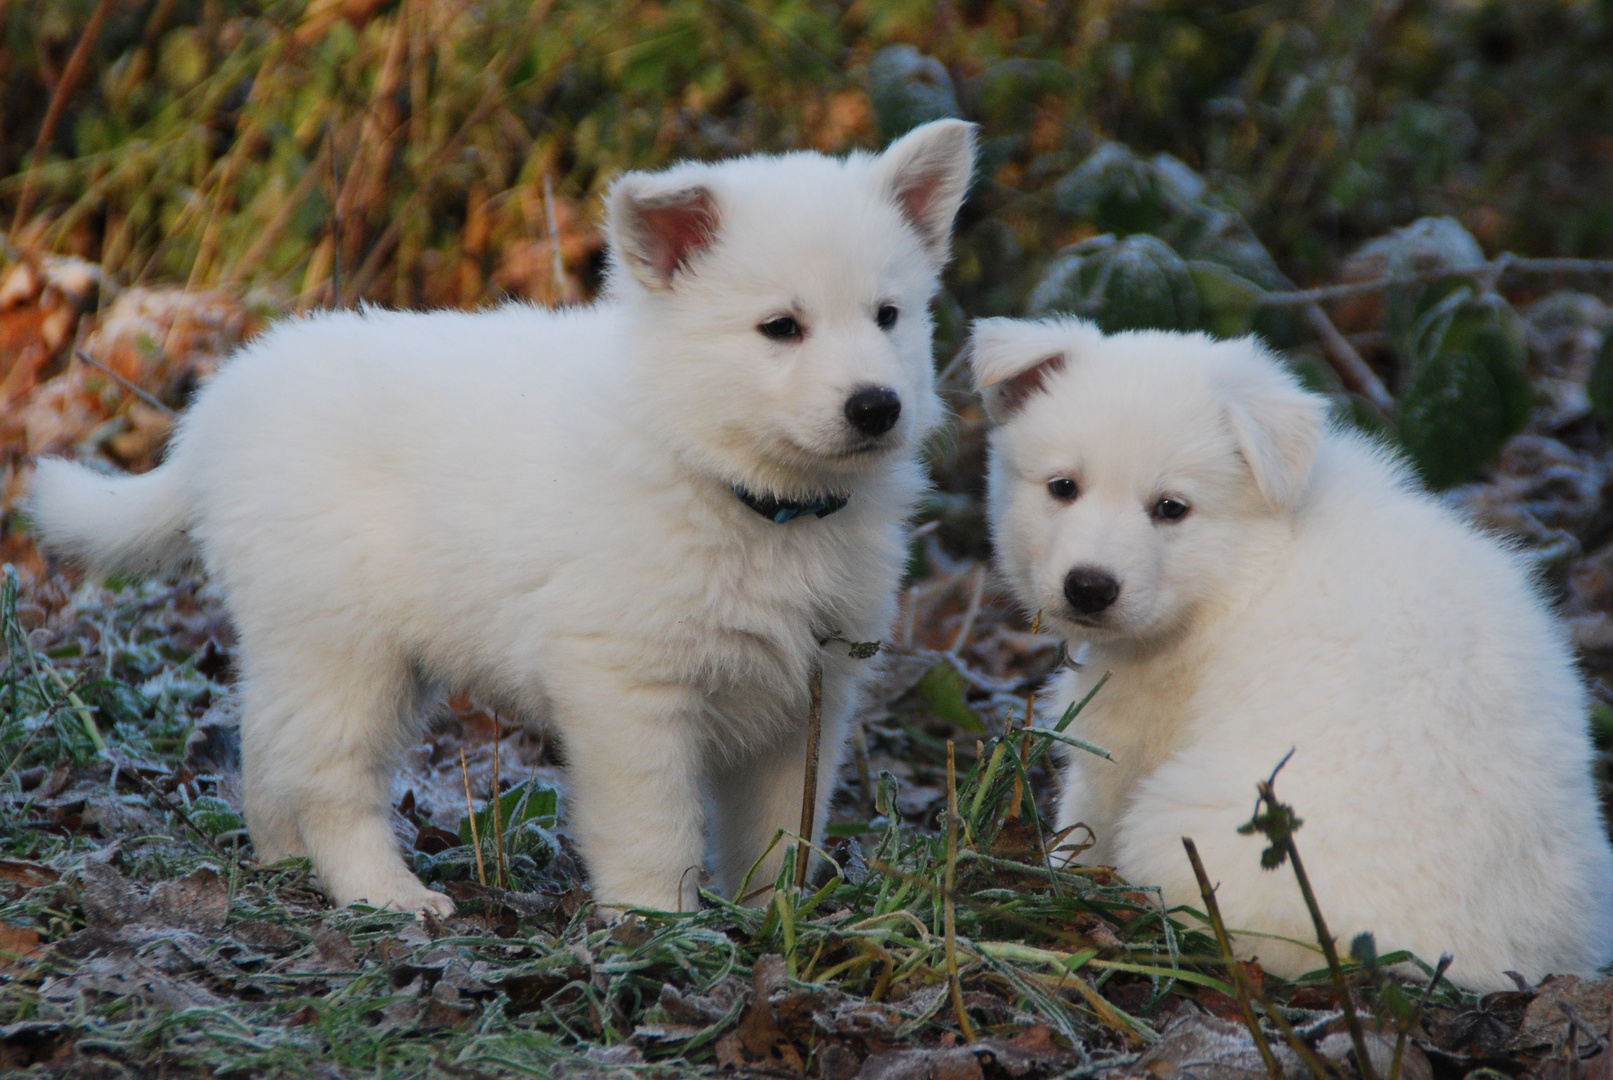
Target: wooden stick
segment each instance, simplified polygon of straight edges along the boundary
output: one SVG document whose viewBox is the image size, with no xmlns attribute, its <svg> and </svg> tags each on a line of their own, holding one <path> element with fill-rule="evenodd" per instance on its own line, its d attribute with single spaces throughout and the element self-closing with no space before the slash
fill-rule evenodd
<svg viewBox="0 0 1613 1080">
<path fill-rule="evenodd" d="M 821 663 L 814 661 L 809 683 L 809 707 L 807 721 L 807 756 L 805 770 L 799 838 L 796 850 L 796 884 L 799 889 L 805 887 L 815 820 L 820 750 L 822 702 L 822 672 Z"/>
<path fill-rule="evenodd" d="M 944 945 L 950 996 L 960 1029 L 966 1042 L 974 1042 L 975 1032 L 963 1003 L 957 961 L 955 917 L 955 877 L 958 816 L 954 741 L 949 739 L 947 743 L 947 849 L 943 899 Z"/>
<path fill-rule="evenodd" d="M 475 853 L 479 883 L 485 887 L 487 883 L 477 827 L 475 820 L 475 814 L 468 774 L 468 765 L 463 744 L 460 749 L 462 769 L 462 774 L 467 802 L 468 819 L 472 836 L 472 843 Z"/>
</svg>

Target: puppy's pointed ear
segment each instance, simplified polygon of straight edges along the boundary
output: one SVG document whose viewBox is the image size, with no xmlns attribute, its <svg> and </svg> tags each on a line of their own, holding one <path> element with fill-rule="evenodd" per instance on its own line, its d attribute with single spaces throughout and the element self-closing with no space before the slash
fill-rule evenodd
<svg viewBox="0 0 1613 1080">
<path fill-rule="evenodd" d="M 1308 483 L 1328 407 L 1324 398 L 1304 390 L 1296 378 L 1252 339 L 1224 343 L 1227 350 L 1214 375 L 1225 397 L 1229 420 L 1238 446 L 1252 473 L 1257 488 L 1274 511 L 1282 512 L 1292 507 Z"/>
<path fill-rule="evenodd" d="M 995 423 L 1003 423 L 1016 413 L 1030 396 L 1043 389 L 1047 379 L 1090 350 L 1102 333 L 1089 324 L 1073 319 L 1032 321 L 1003 318 L 976 319 L 965 348 L 987 415 Z"/>
<path fill-rule="evenodd" d="M 688 270 L 696 256 L 716 242 L 720 223 L 717 201 L 711 190 L 698 184 L 669 191 L 654 191 L 647 176 L 630 172 L 616 181 L 608 197 L 610 232 L 616 253 L 631 273 L 648 288 L 661 292 L 671 289 L 675 273 Z"/>
<path fill-rule="evenodd" d="M 975 126 L 962 120 L 938 120 L 913 129 L 890 146 L 877 160 L 877 180 L 919 236 L 937 269 L 947 261 L 952 222 L 967 193 L 975 159 Z"/>
</svg>

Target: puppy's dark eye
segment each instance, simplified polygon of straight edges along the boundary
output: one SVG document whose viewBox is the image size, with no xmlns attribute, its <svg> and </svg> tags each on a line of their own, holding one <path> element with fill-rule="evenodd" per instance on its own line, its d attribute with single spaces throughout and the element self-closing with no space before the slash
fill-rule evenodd
<svg viewBox="0 0 1613 1080">
<path fill-rule="evenodd" d="M 1054 498 L 1063 501 L 1072 501 L 1076 499 L 1079 493 L 1078 486 L 1074 480 L 1066 477 L 1057 477 L 1048 482 L 1047 489 Z"/>
<path fill-rule="evenodd" d="M 758 330 L 765 336 L 773 340 L 782 341 L 799 340 L 803 335 L 800 325 L 792 316 L 778 316 L 759 325 Z"/>
<path fill-rule="evenodd" d="M 1173 497 L 1163 497 L 1155 504 L 1151 511 L 1151 516 L 1157 520 L 1172 521 L 1178 521 L 1188 514 L 1191 508 L 1187 502 Z"/>
<path fill-rule="evenodd" d="M 877 325 L 882 329 L 888 330 L 894 327 L 898 319 L 899 311 L 894 305 L 886 304 L 879 307 L 876 316 Z"/>
</svg>

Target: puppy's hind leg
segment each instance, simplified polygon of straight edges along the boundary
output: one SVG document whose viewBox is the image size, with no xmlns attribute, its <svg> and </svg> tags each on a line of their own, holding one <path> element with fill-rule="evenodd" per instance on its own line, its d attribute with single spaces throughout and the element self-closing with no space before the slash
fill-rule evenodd
<svg viewBox="0 0 1613 1080">
<path fill-rule="evenodd" d="M 247 819 L 260 859 L 307 854 L 324 890 L 338 905 L 359 901 L 397 910 L 451 914 L 454 905 L 447 897 L 426 888 L 405 866 L 389 822 L 391 781 L 402 752 L 416 728 L 417 681 L 405 662 L 374 654 L 334 654 L 299 648 L 266 653 L 261 647 L 246 650 L 248 691 L 242 723 Z"/>
</svg>

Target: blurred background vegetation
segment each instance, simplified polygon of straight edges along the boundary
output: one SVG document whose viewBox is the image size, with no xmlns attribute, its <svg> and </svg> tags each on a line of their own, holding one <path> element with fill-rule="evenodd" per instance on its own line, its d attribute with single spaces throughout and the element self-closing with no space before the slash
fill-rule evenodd
<svg viewBox="0 0 1613 1080">
<path fill-rule="evenodd" d="M 1103 140 L 1117 140 L 1144 156 L 1165 152 L 1199 172 L 1217 198 L 1247 219 L 1292 278 L 1322 280 L 1356 244 L 1425 215 L 1454 216 L 1488 249 L 1541 255 L 1609 255 L 1613 239 L 1613 10 L 1605 3 L 1524 0 L 1518 3 L 1422 2 L 1125 3 L 1112 0 L 983 3 L 679 0 L 663 3 L 319 0 L 255 3 L 215 0 L 54 0 L 6 4 L 0 59 L 0 195 L 13 238 L 88 257 L 122 281 L 265 282 L 296 296 L 318 289 L 331 265 L 332 147 L 348 300 L 469 305 L 550 283 L 514 251 L 548 237 L 541 188 L 547 178 L 568 212 L 594 219 L 598 193 L 617 170 L 762 150 L 873 148 L 922 118 L 957 113 L 982 124 L 990 150 L 955 280 L 960 299 L 995 315 L 1015 308 L 1031 265 L 1083 229 L 1057 197 L 1057 182 Z M 921 56 L 879 56 L 891 44 L 911 45 Z"/>
<path fill-rule="evenodd" d="M 1605 0 L 1193 3 L 1170 0 L 802 0 L 575 3 L 564 0 L 0 0 L 0 207 L 8 261 L 51 264 L 0 298 L 0 308 L 46 292 L 63 255 L 86 261 L 77 285 L 62 285 L 77 313 L 102 313 L 119 292 L 172 286 L 245 304 L 230 333 L 246 334 L 267 315 L 335 304 L 472 307 L 515 296 L 551 303 L 585 301 L 600 286 L 599 194 L 619 170 L 757 151 L 875 149 L 917 122 L 954 114 L 980 123 L 984 155 L 938 310 L 940 364 L 951 359 L 967 317 L 1065 311 L 1106 325 L 1260 332 L 1358 423 L 1399 436 L 1433 486 L 1469 480 L 1527 420 L 1537 403 L 1522 307 L 1568 286 L 1601 305 L 1610 275 L 1502 271 L 1494 256 L 1613 258 L 1613 4 Z M 11 404 L 60 369 L 92 324 L 71 322 L 6 381 Z M 129 359 L 121 371 L 179 405 L 198 373 L 172 357 L 150 370 Z M 943 488 L 967 497 L 979 475 L 967 426 L 937 460 Z M 1415 281 L 1312 305 L 1295 287 L 1411 275 Z M 145 438 L 109 455 L 122 466 L 142 468 L 158 440 Z M 147 354 L 177 349 L 171 320 Z M 946 533 L 953 547 L 980 548 L 963 525 Z M 1584 309 L 1589 332 L 1605 332 L 1601 306 Z M 49 438 L 28 436 L 27 452 L 53 449 Z"/>
<path fill-rule="evenodd" d="M 1164 151 L 1200 174 L 1215 197 L 1247 220 L 1291 278 L 1323 280 L 1358 243 L 1425 215 L 1455 216 L 1487 250 L 1539 255 L 1613 255 L 1613 11 L 1608 4 L 1558 0 L 1341 3 L 1311 0 L 1251 4 L 1058 0 L 985 3 L 681 0 L 646 2 L 287 0 L 52 0 L 5 5 L 0 61 L 0 195 L 13 240 L 88 257 L 121 282 L 264 283 L 303 298 L 329 281 L 332 216 L 340 216 L 345 301 L 469 305 L 555 286 L 530 248 L 548 238 L 542 184 L 552 182 L 562 227 L 596 217 L 600 190 L 618 170 L 760 150 L 874 148 L 914 122 L 949 113 L 980 121 L 989 151 L 952 284 L 971 314 L 1014 311 L 1038 262 L 1091 223 L 1058 197 L 1058 181 L 1106 139 L 1148 156 Z M 584 290 L 593 284 L 586 244 L 563 253 Z M 922 55 L 880 55 L 895 43 Z"/>
</svg>

